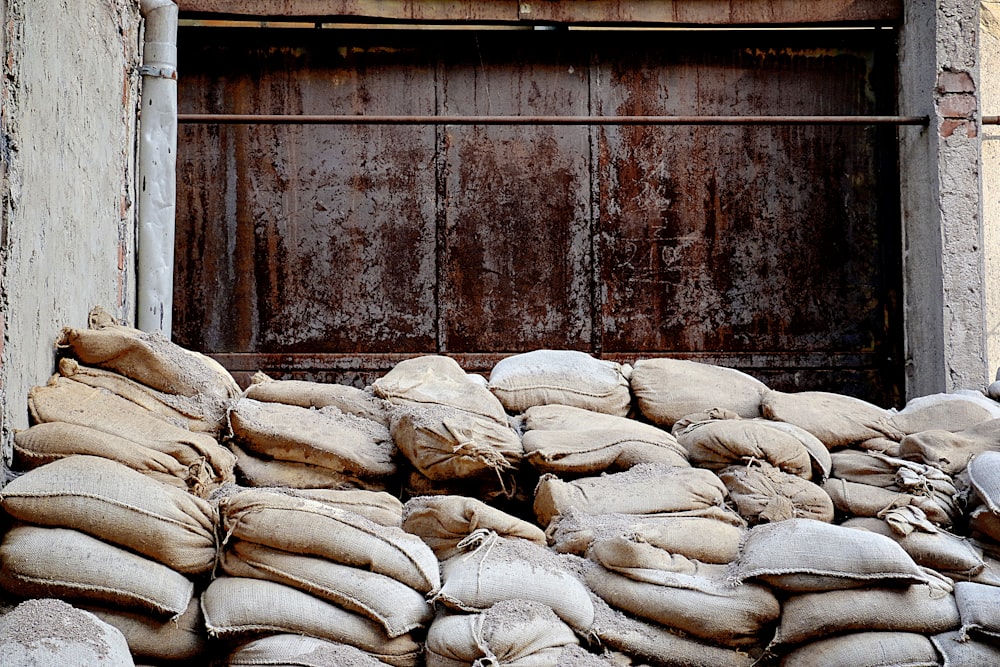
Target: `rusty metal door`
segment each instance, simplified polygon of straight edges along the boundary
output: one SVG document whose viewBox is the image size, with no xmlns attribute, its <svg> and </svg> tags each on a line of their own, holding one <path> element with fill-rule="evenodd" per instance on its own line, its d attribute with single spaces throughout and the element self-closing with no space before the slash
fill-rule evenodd
<svg viewBox="0 0 1000 667">
<path fill-rule="evenodd" d="M 183 125 L 179 137 L 177 258 L 173 332 L 178 343 L 213 354 L 238 375 L 260 369 L 277 376 L 364 383 L 413 354 L 452 354 L 470 371 L 486 371 L 503 355 L 543 347 L 576 349 L 623 361 L 664 354 L 738 367 L 783 390 L 821 389 L 851 394 L 886 405 L 898 404 L 902 379 L 898 191 L 894 128 L 874 125 L 428 125 Z M 868 115 L 894 112 L 895 39 L 893 30 L 779 31 L 284 30 L 183 28 L 180 35 L 181 112 L 435 116 L 742 115 Z"/>
</svg>

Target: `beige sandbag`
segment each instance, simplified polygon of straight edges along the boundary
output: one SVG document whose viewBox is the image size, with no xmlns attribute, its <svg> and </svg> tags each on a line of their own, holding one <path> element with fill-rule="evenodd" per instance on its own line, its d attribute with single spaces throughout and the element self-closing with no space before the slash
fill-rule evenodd
<svg viewBox="0 0 1000 667">
<path fill-rule="evenodd" d="M 876 437 L 884 437 L 898 441 L 904 434 L 891 424 L 889 412 L 863 400 L 840 394 L 816 391 L 789 393 L 770 391 L 763 395 L 761 403 L 762 414 L 769 419 L 795 424 L 814 435 L 830 449 L 847 446 Z"/>
<path fill-rule="evenodd" d="M 192 472 L 188 466 L 181 463 L 171 455 L 144 446 L 119 436 L 101 432 L 92 428 L 61 422 L 50 422 L 36 425 L 15 433 L 13 446 L 14 468 L 18 470 L 29 470 L 73 455 L 84 455 L 97 456 L 113 460 L 155 480 L 160 483 L 187 490 L 189 486 L 188 479 Z M 198 486 L 198 479 L 193 479 L 191 484 Z M 197 467 L 195 473 L 201 470 Z"/>
<path fill-rule="evenodd" d="M 858 452 L 849 449 L 835 452 L 833 457 L 836 462 L 834 476 L 847 481 L 875 486 L 894 491 L 930 498 L 946 514 L 954 521 L 961 516 L 962 511 L 957 500 L 959 494 L 952 477 L 939 469 L 922 463 L 889 456 L 879 452 Z"/>
<path fill-rule="evenodd" d="M 398 528 L 379 525 L 356 513 L 331 506 L 320 501 L 264 490 L 244 490 L 221 499 L 219 504 L 223 530 L 227 537 L 270 547 L 292 553 L 315 556 L 348 566 L 368 570 L 389 577 L 423 593 L 434 593 L 441 587 L 437 557 L 421 539 Z"/>
<path fill-rule="evenodd" d="M 344 565 L 320 558 L 273 549 L 249 542 L 236 541 L 230 543 L 223 553 L 221 564 L 223 571 L 234 577 L 258 578 L 291 586 L 376 621 L 383 627 L 388 637 L 398 637 L 425 626 L 433 616 L 433 610 L 421 593 L 390 577 L 360 568 Z"/>
<path fill-rule="evenodd" d="M 397 470 L 393 459 L 395 447 L 387 430 L 376 422 L 343 413 L 332 407 L 315 410 L 277 403 L 266 403 L 249 399 L 240 399 L 229 413 L 234 438 L 247 450 L 276 459 L 320 466 L 342 473 L 365 479 L 379 479 L 392 476 Z"/>
<path fill-rule="evenodd" d="M 973 634 L 983 639 L 996 643 L 1000 636 L 1000 588 L 993 586 L 967 581 L 957 581 L 955 585 L 955 596 L 961 618 L 961 632 L 966 636 Z"/>
<path fill-rule="evenodd" d="M 781 620 L 773 644 L 798 644 L 845 632 L 880 631 L 913 632 L 923 634 L 933 634 L 957 629 L 961 623 L 954 595 L 943 595 L 926 585 L 918 584 L 900 588 L 868 587 L 859 589 L 830 591 L 790 596 L 783 602 Z"/>
<path fill-rule="evenodd" d="M 856 483 L 860 483 L 883 488 L 892 488 L 896 486 L 896 474 L 898 467 L 892 463 L 892 458 L 877 452 L 862 451 L 858 449 L 849 448 L 836 451 L 831 453 L 832 467 L 831 477 Z"/>
<path fill-rule="evenodd" d="M 458 544 L 478 529 L 486 529 L 506 538 L 527 540 L 542 546 L 546 546 L 546 536 L 539 527 L 510 515 L 473 498 L 453 495 L 421 496 L 410 499 L 404 506 L 403 530 L 419 537 L 432 549 L 439 560 L 443 561 L 460 553 Z"/>
<path fill-rule="evenodd" d="M 207 434 L 188 431 L 159 418 L 148 411 L 103 389 L 91 387 L 67 378 L 53 376 L 45 386 L 38 386 L 29 390 L 28 405 L 33 423 L 63 422 L 86 427 L 132 441 L 139 445 L 170 455 L 189 468 L 194 484 L 191 490 L 205 497 L 217 485 L 233 480 L 234 455 Z"/>
<path fill-rule="evenodd" d="M 727 488 L 731 499 L 735 504 L 741 516 L 751 524 L 781 521 L 793 518 L 804 518 L 827 522 L 832 522 L 834 518 L 834 506 L 830 497 L 821 487 L 802 477 L 784 472 L 766 463 L 755 465 L 729 467 L 719 472 L 719 476 Z"/>
<path fill-rule="evenodd" d="M 1000 664 L 1000 645 L 964 636 L 960 631 L 952 631 L 931 636 L 931 641 L 943 658 L 943 667 L 973 667 Z"/>
<path fill-rule="evenodd" d="M 571 507 L 588 514 L 650 514 L 694 510 L 723 505 L 727 489 L 715 473 L 704 469 L 653 464 L 642 464 L 624 472 L 566 482 L 551 475 L 544 475 L 536 488 L 534 510 L 540 524 L 547 527 L 551 519 Z"/>
<path fill-rule="evenodd" d="M 130 549 L 180 572 L 197 574 L 209 571 L 215 562 L 217 544 L 215 534 L 216 512 L 208 502 L 180 489 L 154 483 L 140 473 L 109 459 L 87 456 L 72 456 L 32 470 L 11 481 L 0 492 L 4 511 L 15 519 L 39 525 L 68 528 L 86 533 L 106 542 Z"/>
<path fill-rule="evenodd" d="M 517 472 L 498 474 L 494 469 L 477 476 L 459 479 L 432 480 L 417 470 L 411 470 L 403 483 L 403 495 L 411 498 L 421 496 L 464 496 L 477 499 L 492 505 L 504 505 L 512 502 L 517 503 L 530 502 L 533 485 L 524 485 Z"/>
<path fill-rule="evenodd" d="M 688 465 L 686 452 L 672 435 L 661 429 L 633 420 L 562 405 L 543 405 L 529 408 L 525 414 L 523 444 L 526 459 L 538 472 L 559 474 L 582 475 L 621 471 L 642 463 L 659 463 L 678 466 Z"/>
<path fill-rule="evenodd" d="M 363 489 L 303 489 L 299 490 L 282 490 L 283 492 L 321 502 L 336 508 L 353 512 L 361 515 L 379 525 L 399 528 L 402 524 L 403 512 L 403 504 L 395 495 L 382 491 L 374 491 Z"/>
<path fill-rule="evenodd" d="M 489 378 L 489 389 L 496 395 L 507 410 L 514 413 L 523 412 L 534 406 L 558 404 L 624 417 L 629 411 L 631 404 L 629 381 L 632 367 L 611 361 L 597 359 L 582 351 L 542 349 L 506 357 L 493 366 Z"/>
<path fill-rule="evenodd" d="M 989 509 L 996 514 L 1000 514 L 1000 452 L 988 451 L 975 456 L 969 463 L 967 468 L 969 481 L 976 494 Z"/>
<path fill-rule="evenodd" d="M 865 530 L 892 538 L 911 556 L 918 565 L 931 568 L 940 572 L 956 574 L 965 577 L 974 576 L 983 570 L 985 566 L 982 553 L 965 539 L 940 530 L 928 520 L 919 508 L 909 506 L 888 511 L 885 517 L 894 519 L 892 524 L 881 518 L 854 518 L 843 522 L 842 526 Z"/>
<path fill-rule="evenodd" d="M 400 451 L 420 473 L 432 480 L 448 480 L 469 478 L 491 473 L 498 475 L 516 468 L 523 455 L 523 447 L 517 433 L 505 422 L 501 423 L 479 415 L 444 405 L 419 404 L 398 406 L 391 410 L 391 433 Z"/>
<path fill-rule="evenodd" d="M 831 498 L 836 509 L 848 515 L 856 517 L 876 517 L 892 508 L 913 505 L 923 510 L 932 522 L 945 527 L 952 525 L 953 519 L 948 513 L 953 507 L 945 508 L 938 504 L 934 498 L 914 495 L 880 487 L 832 478 L 826 481 L 822 487 Z"/>
<path fill-rule="evenodd" d="M 632 374 L 631 388 L 642 414 L 655 424 L 669 428 L 679 419 L 696 412 L 713 408 L 724 408 L 732 411 L 742 418 L 760 417 L 761 398 L 768 388 L 760 381 L 738 370 L 680 359 L 657 358 L 637 360 Z"/>
<path fill-rule="evenodd" d="M 332 642 L 316 638 L 292 634 L 277 634 L 254 639 L 239 646 L 229 655 L 226 663 L 227 667 L 384 667 L 387 663 L 380 661 L 372 655 L 350 645 Z"/>
<path fill-rule="evenodd" d="M 935 667 L 939 666 L 938 655 L 930 639 L 922 634 L 894 632 L 860 632 L 821 639 L 797 648 L 782 659 L 781 667 Z"/>
<path fill-rule="evenodd" d="M 507 417 L 503 405 L 489 390 L 484 382 L 477 381 L 464 372 L 453 358 L 436 355 L 428 355 L 400 361 L 388 374 L 372 383 L 372 389 L 376 396 L 386 399 L 396 406 L 407 406 L 414 408 L 421 405 L 444 406 L 491 420 L 501 425 L 506 425 Z"/>
<path fill-rule="evenodd" d="M 968 529 L 971 536 L 1000 544 L 1000 516 L 993 512 L 986 505 L 980 505 L 968 512 Z"/>
<path fill-rule="evenodd" d="M 730 565 L 731 577 L 738 582 L 759 579 L 781 590 L 805 592 L 863 587 L 877 581 L 882 585 L 902 585 L 928 582 L 928 576 L 894 540 L 884 536 L 808 519 L 790 519 L 783 522 L 760 524 L 750 529 L 742 544 L 739 558 Z"/>
<path fill-rule="evenodd" d="M 442 613 L 435 618 L 428 631 L 426 643 L 426 667 L 455 667 L 476 664 L 501 665 L 505 667 L 533 667 L 546 664 L 556 665 L 563 647 L 580 644 L 572 629 L 558 618 L 549 607 L 540 603 L 526 600 L 500 600 L 482 613 L 466 614 Z"/>
<path fill-rule="evenodd" d="M 388 479 L 368 479 L 322 466 L 263 457 L 251 453 L 230 440 L 228 446 L 236 456 L 236 477 L 246 487 L 278 487 L 305 490 L 317 489 L 382 491 L 388 487 Z"/>
<path fill-rule="evenodd" d="M 85 608 L 106 623 L 116 628 L 123 634 L 134 657 L 156 661 L 186 661 L 190 664 L 196 661 L 203 661 L 207 650 L 207 638 L 199 598 L 194 597 L 185 612 L 178 618 L 164 621 L 138 612 L 111 608 L 89 606 Z"/>
<path fill-rule="evenodd" d="M 349 645 L 371 654 L 379 660 L 395 667 L 417 667 L 420 663 L 420 646 L 411 635 L 389 638 L 382 627 L 374 621 L 291 587 L 265 580 L 234 577 L 219 577 L 212 582 L 202 595 L 202 607 L 209 636 L 226 640 L 264 634 L 297 634 Z"/>
<path fill-rule="evenodd" d="M 919 461 L 938 468 L 951 475 L 956 475 L 962 472 L 973 457 L 988 451 L 1000 451 L 1000 419 L 992 419 L 954 433 L 938 429 L 929 430 L 909 435 L 903 438 L 900 444 L 900 456 L 906 459 Z"/>
<path fill-rule="evenodd" d="M 60 528 L 46 528 L 31 526 L 18 526 L 8 531 L 0 545 L 0 586 L 12 594 L 23 597 L 57 597 L 73 601 L 145 611 L 159 618 L 172 618 L 180 615 L 187 609 L 193 594 L 193 582 L 168 567 L 76 531 Z"/>
<path fill-rule="evenodd" d="M 1000 418 L 1000 404 L 977 391 L 960 390 L 953 393 L 939 393 L 911 399 L 902 410 L 892 416 L 891 421 L 896 428 L 905 434 L 911 434 L 933 429 L 957 432 L 988 420 Z"/>
<path fill-rule="evenodd" d="M 677 434 L 678 441 L 686 450 L 692 465 L 717 471 L 730 466 L 753 461 L 763 461 L 786 473 L 810 479 L 812 475 L 812 461 L 809 452 L 799 439 L 763 420 L 726 419 L 695 422 Z"/>
<path fill-rule="evenodd" d="M 245 394 L 247 398 L 264 402 L 275 402 L 307 408 L 335 407 L 346 413 L 373 420 L 388 428 L 389 424 L 386 404 L 368 391 L 347 385 L 296 380 L 275 380 L 260 371 L 253 376 Z"/>
</svg>

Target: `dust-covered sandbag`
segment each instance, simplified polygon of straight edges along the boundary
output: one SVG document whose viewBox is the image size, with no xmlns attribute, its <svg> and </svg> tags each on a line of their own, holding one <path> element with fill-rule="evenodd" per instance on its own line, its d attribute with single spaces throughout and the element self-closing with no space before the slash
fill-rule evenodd
<svg viewBox="0 0 1000 667">
<path fill-rule="evenodd" d="M 346 413 L 373 420 L 388 428 L 389 424 L 386 404 L 369 391 L 347 385 L 297 380 L 275 380 L 258 371 L 251 379 L 251 384 L 244 393 L 246 397 L 257 401 L 282 403 L 307 408 L 335 407 Z"/>
<path fill-rule="evenodd" d="M 868 587 L 859 589 L 830 591 L 789 596 L 782 604 L 781 620 L 773 644 L 799 644 L 846 632 L 873 631 L 891 631 L 933 634 L 957 629 L 961 623 L 954 595 L 946 595 L 926 585 L 918 584 L 900 588 Z"/>
<path fill-rule="evenodd" d="M 969 463 L 967 469 L 969 481 L 978 498 L 994 513 L 1000 514 L 1000 452 L 988 451 L 980 454 L 972 459 Z"/>
<path fill-rule="evenodd" d="M 929 638 L 921 634 L 894 632 L 859 632 L 821 639 L 797 648 L 782 659 L 781 667 L 939 667 L 938 654 Z"/>
<path fill-rule="evenodd" d="M 943 667 L 981 667 L 1000 664 L 1000 645 L 965 636 L 959 631 L 952 631 L 931 636 L 931 641 L 943 658 Z"/>
<path fill-rule="evenodd" d="M 890 456 L 879 452 L 863 452 L 847 449 L 836 452 L 831 456 L 834 462 L 833 477 L 856 483 L 879 487 L 893 491 L 931 498 L 953 521 L 962 514 L 957 499 L 958 491 L 951 476 L 939 469 L 923 463 Z"/>
<path fill-rule="evenodd" d="M 441 587 L 437 558 L 422 540 L 400 528 L 379 525 L 357 513 L 334 507 L 317 500 L 265 490 L 243 490 L 219 500 L 223 531 L 228 537 L 293 553 L 313 556 L 387 576 L 423 593 L 434 593 Z"/>
<path fill-rule="evenodd" d="M 687 454 L 684 449 L 670 433 L 656 427 L 633 420 L 563 405 L 543 405 L 529 408 L 525 414 L 523 444 L 526 459 L 538 472 L 577 476 L 622 471 L 642 463 L 659 463 L 678 466 L 688 466 Z"/>
<path fill-rule="evenodd" d="M 912 505 L 891 510 L 885 514 L 885 518 L 855 518 L 842 522 L 842 526 L 865 530 L 892 538 L 899 543 L 918 565 L 931 568 L 940 572 L 956 574 L 966 577 L 974 576 L 983 570 L 985 566 L 982 553 L 967 540 L 941 530 L 927 519 L 921 510 Z"/>
<path fill-rule="evenodd" d="M 977 391 L 967 390 L 960 390 L 953 393 L 939 393 L 911 399 L 902 410 L 892 416 L 891 420 L 894 426 L 906 435 L 929 430 L 961 431 L 985 421 L 1000 418 L 1000 404 Z"/>
<path fill-rule="evenodd" d="M 876 437 L 898 440 L 905 435 L 891 423 L 889 411 L 857 398 L 829 392 L 811 391 L 792 393 L 769 391 L 762 397 L 761 408 L 763 416 L 770 419 L 794 424 L 814 435 L 830 449 L 848 446 Z"/>
<path fill-rule="evenodd" d="M 536 667 L 540 665 L 556 665 L 563 647 L 580 644 L 572 629 L 557 617 L 550 607 L 537 602 L 525 600 L 500 600 L 484 612 L 469 614 L 442 613 L 435 618 L 428 631 L 426 643 L 426 667 L 466 667 L 473 664 L 494 665 L 506 667 Z"/>
<path fill-rule="evenodd" d="M 425 626 L 433 616 L 433 611 L 422 593 L 390 577 L 361 568 L 344 565 L 320 558 L 292 553 L 238 540 L 230 543 L 223 553 L 221 564 L 223 571 L 235 577 L 249 577 L 273 581 L 299 589 L 378 622 L 390 637 L 397 637 Z"/>
<path fill-rule="evenodd" d="M 765 462 L 784 472 L 808 479 L 812 477 L 812 458 L 801 440 L 764 420 L 724 419 L 695 422 L 677 434 L 678 442 L 685 448 L 692 465 L 716 471 L 735 465 L 759 461 Z"/>
<path fill-rule="evenodd" d="M 750 418 L 760 416 L 761 397 L 769 389 L 762 382 L 738 370 L 680 359 L 657 358 L 637 360 L 632 374 L 631 388 L 642 414 L 655 424 L 669 428 L 678 420 L 693 413 L 714 408 L 724 408 L 732 411 L 741 417 Z"/>
<path fill-rule="evenodd" d="M 831 453 L 832 467 L 831 477 L 882 488 L 891 488 L 896 486 L 896 474 L 898 466 L 892 463 L 893 459 L 878 452 L 863 451 L 858 449 L 849 448 L 836 451 Z"/>
<path fill-rule="evenodd" d="M 922 462 L 940 469 L 946 473 L 956 475 L 964 471 L 970 460 L 975 456 L 988 451 L 1000 452 L 1000 419 L 992 419 L 954 433 L 945 430 L 935 429 L 908 435 L 900 441 L 900 457 Z"/>
<path fill-rule="evenodd" d="M 714 507 L 697 512 L 656 515 L 639 515 L 611 514 L 591 515 L 580 512 L 571 507 L 551 521 L 546 532 L 550 546 L 557 552 L 584 556 L 593 543 L 623 536 L 629 536 L 670 552 L 708 563 L 729 563 L 737 557 L 741 538 L 745 533 L 745 522 L 728 508 Z"/>
<path fill-rule="evenodd" d="M 373 382 L 372 389 L 375 395 L 387 400 L 395 406 L 417 407 L 421 405 L 444 406 L 479 416 L 503 425 L 507 424 L 507 417 L 503 405 L 489 390 L 485 382 L 478 381 L 467 374 L 453 358 L 436 355 L 428 355 L 400 361 L 389 373 Z"/>
<path fill-rule="evenodd" d="M 403 504 L 395 495 L 382 491 L 374 491 L 362 489 L 299 489 L 295 490 L 281 489 L 281 492 L 321 502 L 336 508 L 353 512 L 361 515 L 377 524 L 384 526 L 401 527 L 403 514 Z"/>
<path fill-rule="evenodd" d="M 358 476 L 323 466 L 276 459 L 253 454 L 242 448 L 234 442 L 230 441 L 228 446 L 236 456 L 236 477 L 241 484 L 250 487 L 278 487 L 305 490 L 319 489 L 384 491 L 388 486 L 388 478 L 378 479 L 362 478 Z"/>
<path fill-rule="evenodd" d="M 593 624 L 594 612 L 587 589 L 559 557 L 546 548 L 524 540 L 507 539 L 485 530 L 477 530 L 459 546 L 470 553 L 451 558 L 442 564 L 443 587 L 434 600 L 452 609 L 469 612 L 483 611 L 501 600 L 522 599 L 538 602 L 551 608 L 559 618 L 585 637 Z"/>
<path fill-rule="evenodd" d="M 25 525 L 12 528 L 0 544 L 0 586 L 12 594 L 23 597 L 57 597 L 73 601 L 145 611 L 159 618 L 177 617 L 187 609 L 193 594 L 193 582 L 166 566 L 79 532 L 60 528 L 45 528 Z"/>
<path fill-rule="evenodd" d="M 971 634 L 977 635 L 981 638 L 996 643 L 1000 638 L 1000 587 L 993 586 L 967 581 L 957 581 L 955 585 L 955 596 L 961 618 L 961 632 L 967 636 Z"/>
<path fill-rule="evenodd" d="M 212 582 L 202 595 L 202 607 L 209 636 L 226 640 L 265 634 L 297 634 L 349 645 L 371 654 L 380 660 L 395 667 L 417 667 L 420 663 L 420 646 L 410 634 L 390 639 L 379 624 L 365 617 L 291 587 L 265 580 L 236 577 L 219 577 Z"/>
<path fill-rule="evenodd" d="M 403 530 L 419 537 L 432 549 L 439 560 L 443 561 L 460 553 L 458 544 L 478 529 L 490 530 L 505 538 L 527 540 L 542 546 L 546 546 L 546 536 L 540 528 L 473 498 L 453 495 L 421 496 L 410 499 L 404 506 Z"/>
<path fill-rule="evenodd" d="M 923 510 L 929 519 L 938 525 L 946 527 L 953 525 L 953 517 L 949 514 L 956 506 L 942 507 L 934 498 L 919 496 L 861 483 L 851 482 L 841 479 L 831 478 L 826 481 L 822 487 L 831 498 L 836 509 L 844 514 L 855 517 L 876 517 L 892 508 L 913 505 Z"/>
<path fill-rule="evenodd" d="M 365 479 L 379 479 L 392 476 L 397 470 L 394 460 L 395 448 L 388 430 L 376 422 L 344 413 L 333 406 L 316 410 L 277 403 L 266 403 L 249 399 L 240 399 L 229 413 L 234 438 L 247 450 L 276 459 L 320 466 L 339 472 Z"/>
<path fill-rule="evenodd" d="M 781 521 L 793 518 L 808 518 L 832 523 L 834 516 L 834 505 L 828 494 L 821 487 L 802 477 L 784 472 L 766 463 L 756 465 L 734 466 L 725 469 L 717 473 L 729 491 L 729 497 L 736 506 L 741 516 L 751 524 Z"/>
<path fill-rule="evenodd" d="M 547 527 L 551 519 L 571 507 L 588 514 L 649 514 L 696 510 L 723 505 L 727 493 L 724 485 L 715 473 L 705 469 L 654 464 L 642 464 L 624 472 L 585 478 L 567 482 L 550 475 L 543 476 L 536 488 L 534 510 L 540 524 Z"/>
<path fill-rule="evenodd" d="M 227 667 L 383 667 L 388 663 L 380 661 L 372 655 L 350 645 L 332 642 L 313 637 L 291 634 L 278 634 L 258 638 L 242 644 L 230 653 L 226 663 Z"/>
<path fill-rule="evenodd" d="M 161 620 L 142 613 L 112 608 L 87 606 L 85 608 L 106 623 L 118 629 L 124 636 L 133 657 L 155 661 L 186 661 L 190 664 L 203 659 L 208 647 L 199 597 L 194 597 L 185 612 L 175 619 Z"/>
<path fill-rule="evenodd" d="M 494 469 L 472 477 L 457 479 L 432 480 L 417 470 L 411 470 L 403 482 L 403 495 L 411 498 L 422 496 L 463 496 L 473 498 L 494 506 L 503 506 L 513 503 L 530 503 L 534 486 L 537 482 L 525 484 L 519 471 L 499 474 Z"/>
<path fill-rule="evenodd" d="M 632 402 L 629 383 L 632 367 L 611 361 L 597 359 L 582 351 L 542 349 L 506 357 L 493 366 L 489 378 L 489 388 L 509 412 L 523 412 L 534 406 L 558 404 L 624 417 L 629 411 Z"/>
<path fill-rule="evenodd" d="M 737 582 L 759 579 L 781 590 L 806 592 L 863 587 L 878 581 L 882 585 L 902 585 L 928 582 L 928 576 L 894 540 L 884 536 L 808 519 L 791 519 L 783 522 L 760 524 L 750 529 L 743 542 L 739 558 L 731 564 L 730 575 Z"/>
<path fill-rule="evenodd" d="M 4 512 L 18 520 L 39 525 L 75 529 L 116 545 L 130 549 L 183 573 L 196 574 L 209 571 L 215 562 L 217 545 L 215 536 L 216 512 L 209 503 L 183 490 L 150 482 L 145 476 L 110 459 L 75 455 L 32 470 L 11 481 L 0 492 Z"/>
<path fill-rule="evenodd" d="M 524 454 L 520 438 L 507 422 L 498 422 L 480 415 L 445 405 L 419 404 L 398 406 L 391 410 L 391 433 L 400 451 L 420 473 L 432 480 L 448 480 L 469 478 L 491 473 L 498 475 L 516 468 Z"/>
<path fill-rule="evenodd" d="M 0 617 L 0 655 L 4 664 L 10 667 L 84 666 L 89 667 L 132 667 L 134 663 L 125 639 L 119 631 L 87 612 L 55 599 L 26 600 Z"/>
</svg>

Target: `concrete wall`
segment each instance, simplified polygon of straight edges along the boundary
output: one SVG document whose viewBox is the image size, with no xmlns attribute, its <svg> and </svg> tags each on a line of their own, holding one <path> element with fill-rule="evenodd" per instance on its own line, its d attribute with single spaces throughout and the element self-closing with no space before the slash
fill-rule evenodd
<svg viewBox="0 0 1000 667">
<path fill-rule="evenodd" d="M 0 174 L 3 205 L 0 215 L 0 325 L 3 345 L 0 355 L 0 434 L 6 456 L 13 429 L 27 426 L 27 390 L 46 381 L 54 370 L 53 344 L 62 326 L 85 327 L 89 308 L 98 303 L 117 316 L 134 320 L 134 181 L 140 35 L 138 0 L 0 0 L 3 23 L 3 75 L 0 85 L 4 109 L 0 131 L 4 172 Z"/>
<path fill-rule="evenodd" d="M 982 161 L 984 234 L 988 364 L 992 380 L 1000 364 L 1000 125 L 987 125 L 982 127 Z M 980 94 L 980 102 L 983 115 L 1000 115 L 1000 85 L 988 83 L 1000 81 L 1000 0 L 987 0 L 981 6 L 980 65 L 980 79 L 983 84 Z"/>
</svg>

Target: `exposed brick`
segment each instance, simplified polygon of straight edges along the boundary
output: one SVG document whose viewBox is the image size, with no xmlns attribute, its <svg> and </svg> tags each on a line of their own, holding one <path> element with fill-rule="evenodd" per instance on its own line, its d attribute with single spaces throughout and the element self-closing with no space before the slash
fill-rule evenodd
<svg viewBox="0 0 1000 667">
<path fill-rule="evenodd" d="M 938 108 L 940 115 L 946 118 L 970 118 L 975 115 L 977 108 L 977 101 L 975 95 L 963 94 L 948 94 L 941 96 L 938 100 Z"/>
<path fill-rule="evenodd" d="M 938 73 L 937 92 L 942 93 L 971 93 L 975 92 L 975 84 L 973 78 L 968 72 L 964 71 L 945 70 Z"/>
</svg>

